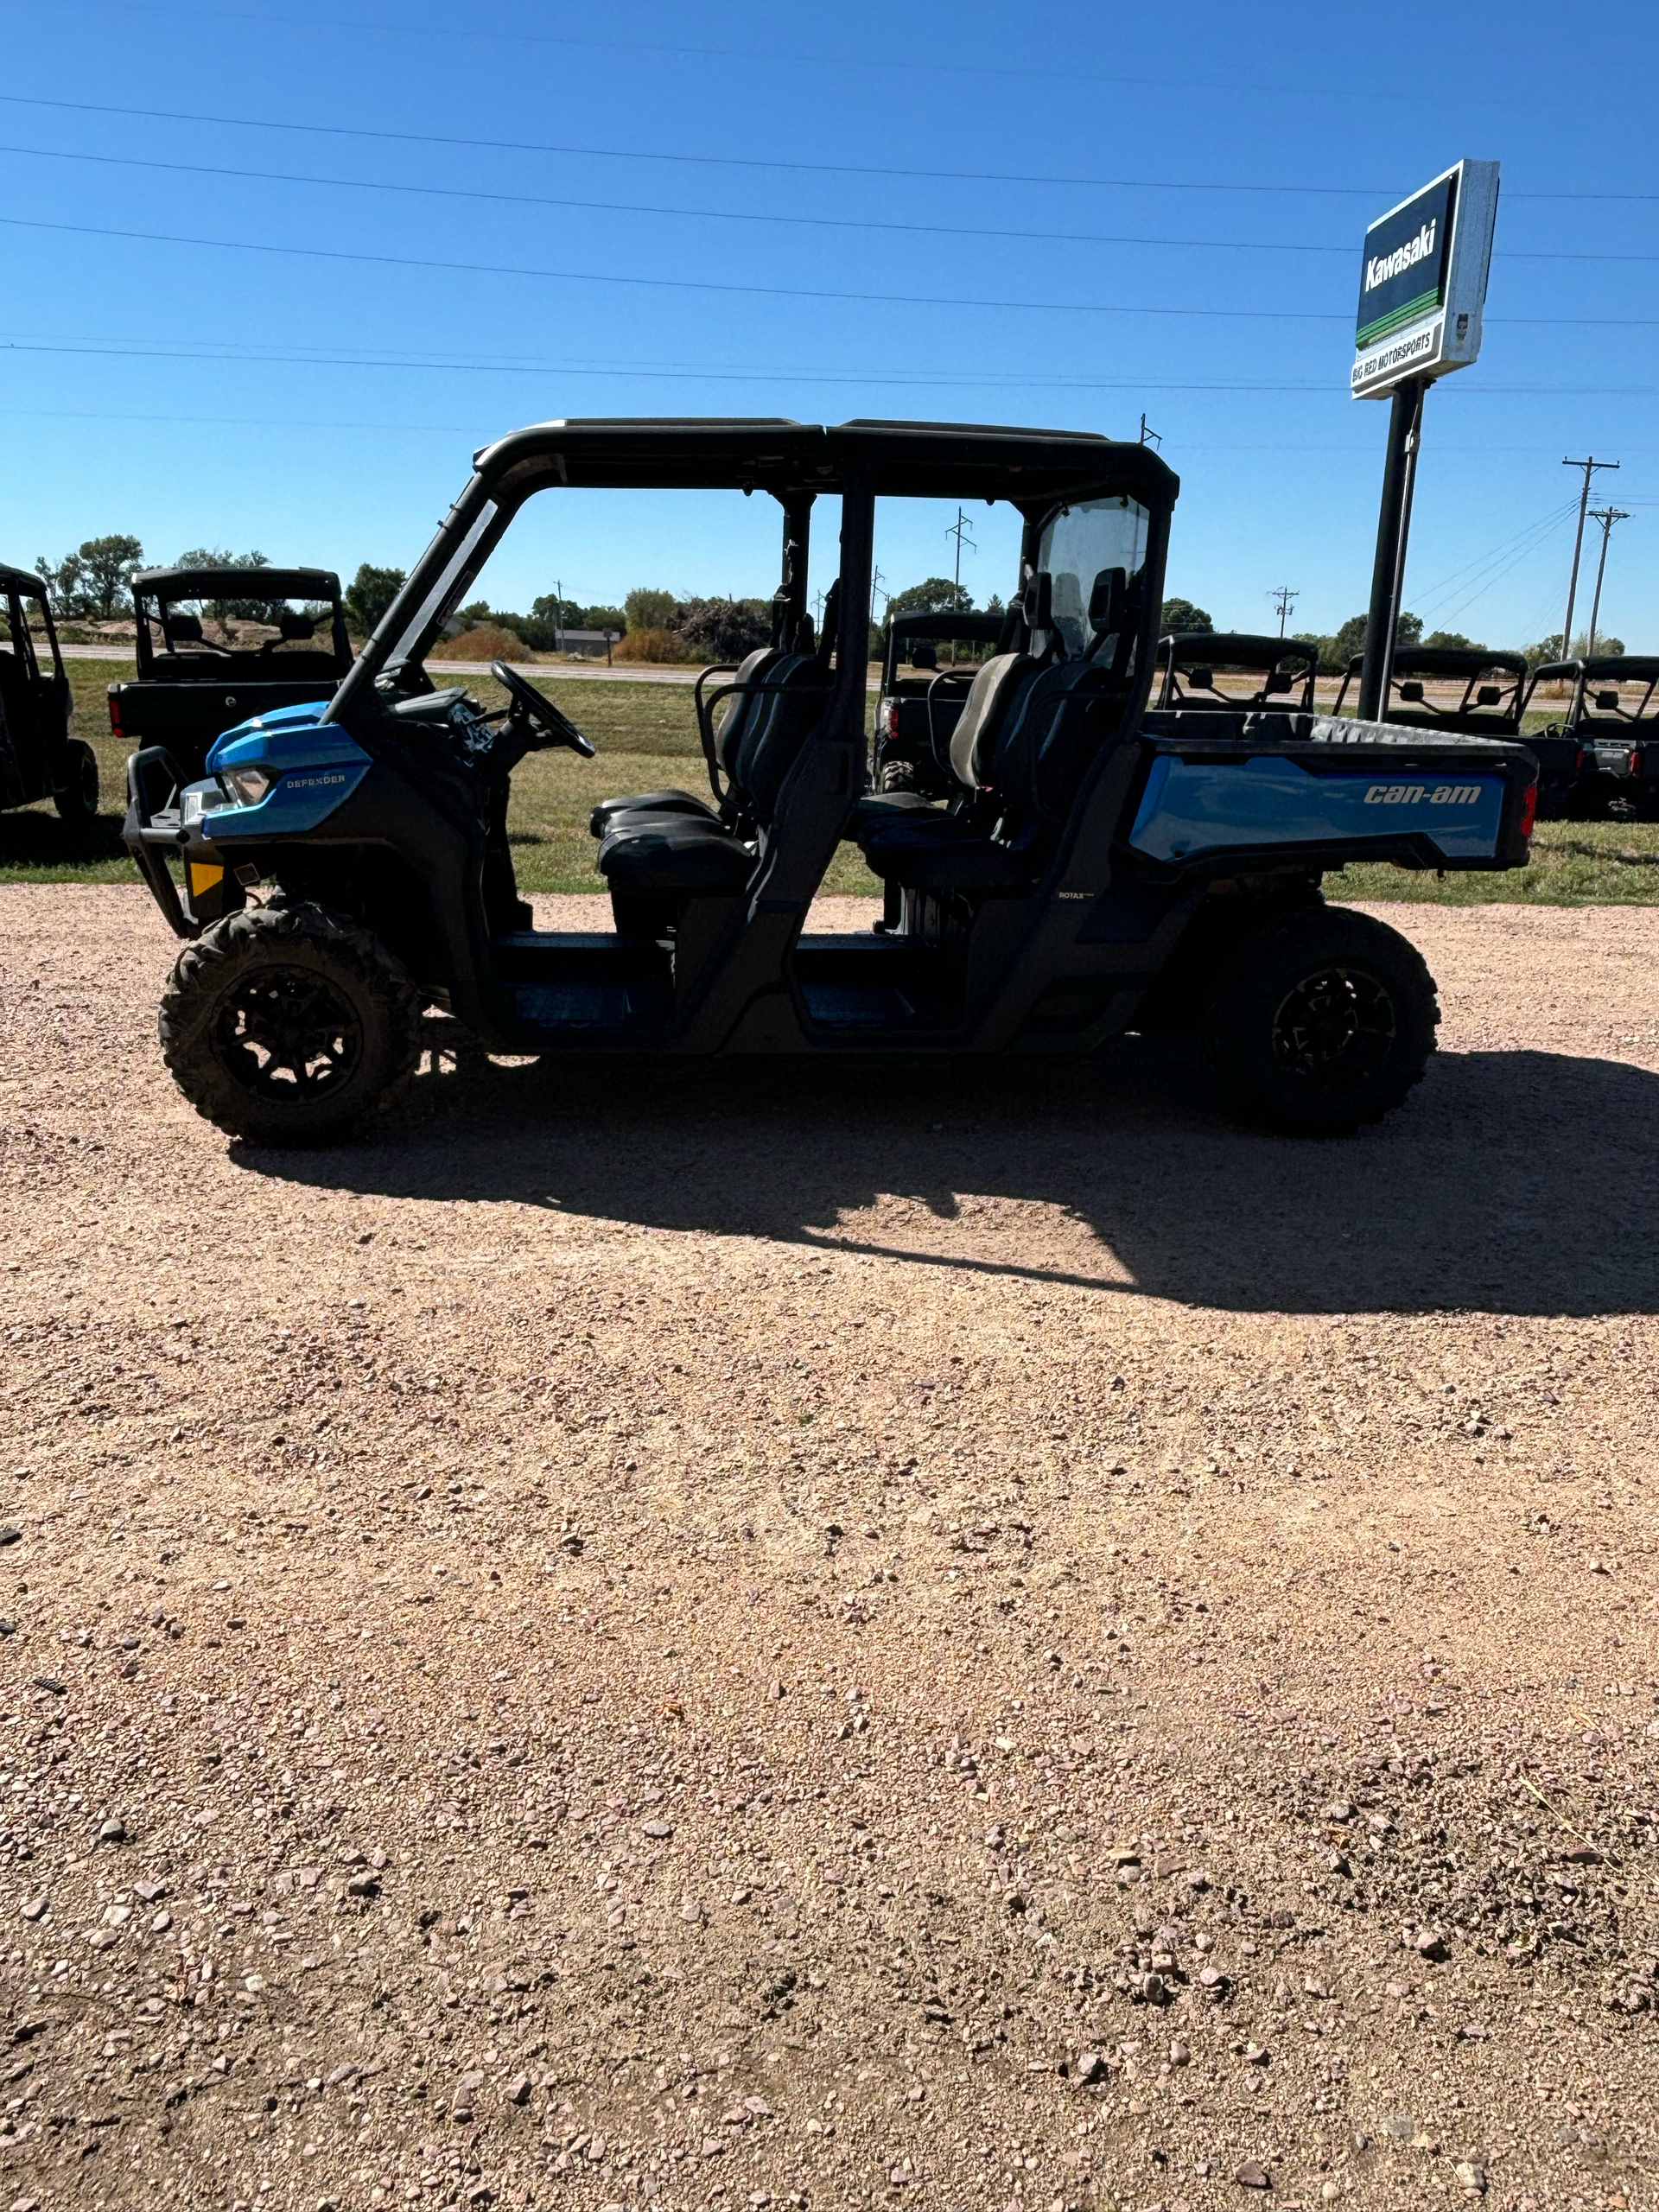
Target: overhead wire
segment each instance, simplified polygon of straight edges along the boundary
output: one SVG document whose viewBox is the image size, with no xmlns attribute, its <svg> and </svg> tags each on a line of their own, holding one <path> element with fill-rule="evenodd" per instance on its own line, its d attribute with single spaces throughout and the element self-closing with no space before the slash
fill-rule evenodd
<svg viewBox="0 0 1659 2212">
<path fill-rule="evenodd" d="M 1351 243 L 1325 244 L 1307 241 L 1200 238 L 907 222 L 876 219 L 727 210 L 529 194 L 382 180 L 277 172 L 221 165 L 20 145 L 0 141 L 0 155 L 31 159 L 423 198 L 592 213 L 648 215 L 652 218 L 1019 243 L 1351 257 Z M 1497 253 L 1495 259 L 1659 264 L 1659 255 L 1528 249 Z"/>
<path fill-rule="evenodd" d="M 361 251 L 339 247 L 302 246 L 263 240 L 228 239 L 0 214 L 3 226 L 69 235 L 454 274 L 479 274 L 645 289 L 865 304 L 966 308 L 999 312 L 1214 320 L 1349 323 L 1350 315 L 1316 310 L 1183 306 L 1096 301 L 1064 302 L 853 290 L 827 287 L 766 285 L 698 277 L 647 276 L 632 273 L 564 270 Z M 1659 318 L 1593 317 L 1509 317 L 1498 319 L 1513 325 L 1550 327 L 1659 327 Z"/>
<path fill-rule="evenodd" d="M 889 76 L 901 70 L 913 75 L 906 62 L 836 52 L 827 48 L 794 55 L 750 44 L 730 48 L 678 42 L 620 40 L 614 36 L 525 31 L 520 25 L 498 31 L 476 17 L 437 26 L 410 22 L 406 10 L 396 27 L 397 36 L 454 41 L 457 36 L 511 45 L 516 54 L 531 45 L 599 53 L 613 66 L 620 54 L 809 70 L 817 78 L 827 68 Z M 271 24 L 289 34 L 306 29 L 385 40 L 391 26 L 276 11 L 209 10 L 152 4 L 142 12 L 151 16 L 210 23 L 217 33 L 230 24 Z M 1056 74 L 1050 67 L 1029 67 L 1000 56 L 995 64 L 962 63 L 935 49 L 927 60 L 932 75 L 993 79 L 1001 86 L 1011 79 L 1033 80 L 1052 88 Z M 1431 83 L 1417 84 L 1403 92 L 1338 81 L 1325 87 L 1325 99 L 1420 108 L 1437 97 Z M 1461 110 L 1481 107 L 1555 112 L 1553 99 L 1518 100 L 1476 92 L 1461 84 L 1438 97 Z M 1169 76 L 1092 72 L 1067 68 L 1066 83 L 1109 88 L 1147 87 L 1166 92 Z M 1189 64 L 1181 78 L 1183 91 L 1209 90 L 1236 101 L 1247 87 L 1236 78 L 1209 86 Z M 133 12 L 125 0 L 118 10 L 100 7 L 99 0 L 80 0 L 96 12 L 117 12 L 128 22 Z M 1603 101 L 1602 111 L 1646 111 L 1634 104 Z M 1278 80 L 1255 87 L 1264 93 L 1280 94 L 1283 86 Z"/>
<path fill-rule="evenodd" d="M 427 130 L 411 131 L 122 105 L 0 92 L 0 104 L 87 114 L 412 145 L 425 149 L 441 146 L 472 151 L 507 152 L 794 174 L 961 183 L 1012 184 L 1071 188 L 1160 191 L 1375 200 L 1392 197 L 1398 188 L 1160 179 L 1113 178 L 1039 172 L 945 169 L 872 164 L 818 162 L 774 157 L 599 146 L 570 142 L 486 138 Z M 1659 200 L 1656 193 L 1546 193 L 1518 191 L 1504 188 L 1504 201 L 1650 203 Z"/>
</svg>

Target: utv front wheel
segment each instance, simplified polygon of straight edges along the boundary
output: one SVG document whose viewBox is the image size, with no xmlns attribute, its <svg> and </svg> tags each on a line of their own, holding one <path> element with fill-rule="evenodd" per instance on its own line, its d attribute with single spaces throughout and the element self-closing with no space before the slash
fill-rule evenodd
<svg viewBox="0 0 1659 2212">
<path fill-rule="evenodd" d="M 401 965 L 376 938 L 349 918 L 312 904 L 254 907 L 226 917 L 181 952 L 164 994 L 158 1023 L 163 1056 L 182 1092 L 200 1113 L 226 1132 L 265 1146 L 316 1146 L 340 1141 L 367 1116 L 383 1109 L 408 1084 L 418 1057 L 422 997 Z"/>
<path fill-rule="evenodd" d="M 67 822 L 83 824 L 97 817 L 99 797 L 99 782 L 97 759 L 90 746 L 75 740 L 67 747 L 64 781 L 53 791 L 54 804 L 60 817 Z"/>
<path fill-rule="evenodd" d="M 1245 1118 L 1295 1135 L 1339 1135 L 1376 1121 L 1400 1104 L 1423 1074 L 1434 1046 L 1440 1013 L 1433 981 L 1418 951 L 1398 932 L 1363 914 L 1320 906 L 1300 910 L 1244 942 L 1217 971 L 1209 992 L 1204 1039 L 1205 1058 L 1226 1104 Z"/>
</svg>

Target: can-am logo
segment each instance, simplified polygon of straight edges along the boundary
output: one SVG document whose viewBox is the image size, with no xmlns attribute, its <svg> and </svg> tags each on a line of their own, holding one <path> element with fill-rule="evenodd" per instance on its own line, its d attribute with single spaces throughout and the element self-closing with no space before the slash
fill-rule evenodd
<svg viewBox="0 0 1659 2212">
<path fill-rule="evenodd" d="M 1365 294 L 1405 273 L 1408 269 L 1430 257 L 1434 251 L 1438 219 L 1431 219 L 1411 238 L 1388 256 L 1371 257 L 1367 261 L 1363 288 Z"/>
</svg>

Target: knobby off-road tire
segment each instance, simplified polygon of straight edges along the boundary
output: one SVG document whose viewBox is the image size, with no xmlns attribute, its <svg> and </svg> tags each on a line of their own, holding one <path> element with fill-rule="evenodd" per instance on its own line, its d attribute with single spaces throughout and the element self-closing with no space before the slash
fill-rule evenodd
<svg viewBox="0 0 1659 2212">
<path fill-rule="evenodd" d="M 1210 985 L 1203 1030 L 1205 1058 L 1224 1104 L 1243 1118 L 1294 1135 L 1340 1135 L 1376 1122 L 1402 1103 L 1421 1077 L 1433 1049 L 1440 1012 L 1433 980 L 1418 951 L 1400 933 L 1365 915 L 1319 905 L 1300 910 L 1247 939 L 1221 963 Z"/>
<path fill-rule="evenodd" d="M 65 782 L 52 794 L 56 812 L 67 822 L 83 823 L 95 819 L 99 810 L 99 782 L 97 759 L 90 746 L 76 740 L 68 746 Z"/>
<path fill-rule="evenodd" d="M 406 1089 L 418 1059 L 423 1000 L 402 966 L 378 940 L 347 917 L 308 903 L 249 908 L 225 918 L 181 953 L 163 995 L 158 1024 L 163 1057 L 185 1096 L 204 1117 L 228 1134 L 261 1145 L 308 1147 L 338 1142 Z"/>
</svg>

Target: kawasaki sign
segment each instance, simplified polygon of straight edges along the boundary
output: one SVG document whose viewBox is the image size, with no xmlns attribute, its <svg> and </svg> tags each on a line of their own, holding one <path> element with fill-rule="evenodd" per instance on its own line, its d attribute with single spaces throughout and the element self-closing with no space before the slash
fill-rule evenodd
<svg viewBox="0 0 1659 2212">
<path fill-rule="evenodd" d="M 1372 224 L 1364 239 L 1351 391 L 1355 397 L 1382 397 L 1405 378 L 1433 378 L 1471 363 L 1478 357 L 1497 203 L 1498 164 L 1465 160 Z"/>
</svg>

